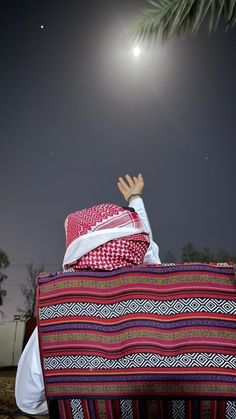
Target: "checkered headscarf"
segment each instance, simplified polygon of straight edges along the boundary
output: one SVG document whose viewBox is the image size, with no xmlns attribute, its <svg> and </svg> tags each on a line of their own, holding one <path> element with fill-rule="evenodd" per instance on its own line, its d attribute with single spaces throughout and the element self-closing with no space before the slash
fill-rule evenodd
<svg viewBox="0 0 236 419">
<path fill-rule="evenodd" d="M 66 252 L 63 265 L 64 269 L 69 270 L 85 269 L 104 270 L 111 270 L 126 266 L 130 266 L 142 263 L 149 244 L 149 238 L 137 213 L 113 204 L 101 204 L 88 209 L 75 212 L 69 215 L 65 221 L 66 241 Z"/>
</svg>

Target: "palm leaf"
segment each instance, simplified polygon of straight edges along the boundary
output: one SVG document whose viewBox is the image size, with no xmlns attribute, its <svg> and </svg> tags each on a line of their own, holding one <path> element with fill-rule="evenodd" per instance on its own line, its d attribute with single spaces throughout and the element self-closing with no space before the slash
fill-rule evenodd
<svg viewBox="0 0 236 419">
<path fill-rule="evenodd" d="M 212 2 L 211 0 L 207 2 L 207 5 L 205 0 L 201 0 L 197 6 L 198 9 L 196 13 L 196 17 L 194 23 L 192 27 L 192 31 L 193 33 L 197 33 L 199 30 L 205 17 L 209 10 L 212 4 Z"/>
<path fill-rule="evenodd" d="M 228 5 L 226 2 L 225 7 L 226 12 L 225 17 L 226 18 L 228 22 L 232 19 L 233 14 L 235 10 L 236 4 L 236 0 L 230 0 L 232 1 L 228 1 Z"/>
<path fill-rule="evenodd" d="M 162 31 L 163 33 L 164 38 L 168 39 L 171 32 L 171 29 L 173 25 L 172 18 L 173 20 L 175 16 L 175 12 L 176 14 L 178 10 L 178 4 L 177 1 L 175 5 L 172 9 L 169 5 L 169 13 L 166 12 L 165 15 L 165 20 L 163 23 Z"/>
<path fill-rule="evenodd" d="M 173 21 L 171 30 L 169 34 L 170 38 L 177 30 L 181 29 L 181 25 L 182 25 L 186 18 L 186 16 L 188 16 L 193 5 L 195 1 L 196 0 L 192 0 L 187 3 L 184 1 L 182 1 L 182 4 Z"/>
<path fill-rule="evenodd" d="M 167 39 L 175 35 L 179 35 L 185 33 L 189 30 L 196 34 L 201 27 L 205 18 L 208 18 L 209 33 L 217 28 L 221 19 L 224 23 L 226 29 L 232 28 L 236 23 L 236 0 L 148 0 L 148 2 L 151 7 L 143 11 L 136 22 L 134 28 L 134 38 L 142 41 L 149 40 L 154 40 L 161 31 L 163 39 Z"/>
<path fill-rule="evenodd" d="M 220 4 L 218 12 L 217 11 L 217 16 L 215 22 L 215 27 L 214 25 L 215 30 L 216 30 L 220 20 L 220 18 L 223 13 L 223 11 L 225 6 L 225 2 L 222 0 L 221 0 L 221 4 Z"/>
<path fill-rule="evenodd" d="M 232 0 L 228 2 L 227 7 L 225 7 L 225 18 L 227 22 L 226 30 L 227 30 L 233 26 L 236 22 L 236 0 Z"/>
<path fill-rule="evenodd" d="M 210 5 L 209 23 L 209 32 L 212 32 L 214 25 L 215 12 L 216 6 L 216 1 L 210 1 L 211 4 Z"/>
</svg>

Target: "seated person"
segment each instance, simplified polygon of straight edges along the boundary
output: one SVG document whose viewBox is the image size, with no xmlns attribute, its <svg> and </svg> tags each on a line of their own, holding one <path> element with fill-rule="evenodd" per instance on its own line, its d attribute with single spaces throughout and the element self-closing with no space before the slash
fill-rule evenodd
<svg viewBox="0 0 236 419">
<path fill-rule="evenodd" d="M 65 224 L 67 250 L 63 262 L 63 271 L 68 272 L 84 269 L 105 270 L 111 270 L 126 266 L 133 266 L 145 262 L 160 263 L 158 246 L 153 240 L 150 226 L 141 195 L 144 185 L 144 178 L 140 175 L 133 177 L 126 175 L 125 179 L 120 177 L 118 183 L 118 188 L 130 207 L 126 208 L 111 204 L 104 204 L 70 214 L 67 218 Z M 33 415 L 47 414 L 48 410 L 45 396 L 42 370 L 40 361 L 37 328 L 36 328 L 24 350 L 19 361 L 17 372 L 15 394 L 18 408 L 28 414 Z"/>
</svg>

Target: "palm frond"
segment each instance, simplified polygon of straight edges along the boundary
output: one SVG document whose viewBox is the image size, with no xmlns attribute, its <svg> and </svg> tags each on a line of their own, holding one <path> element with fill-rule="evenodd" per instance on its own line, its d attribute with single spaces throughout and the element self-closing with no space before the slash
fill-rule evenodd
<svg viewBox="0 0 236 419">
<path fill-rule="evenodd" d="M 205 19 L 208 18 L 209 33 L 217 29 L 220 21 L 224 23 L 226 29 L 232 28 L 236 23 L 236 0 L 148 0 L 148 4 L 151 6 L 142 12 L 135 24 L 133 34 L 134 34 L 134 38 L 140 41 L 155 40 L 159 33 L 161 33 L 163 38 L 167 39 L 175 35 L 179 35 L 190 31 L 197 34 Z"/>
<path fill-rule="evenodd" d="M 221 4 L 219 6 L 219 10 L 218 8 L 217 15 L 215 21 L 215 29 L 216 29 L 219 23 L 220 19 L 223 14 L 223 11 L 225 6 L 225 2 L 222 0 L 221 0 Z"/>
<path fill-rule="evenodd" d="M 223 10 L 224 18 L 228 23 L 230 21 L 234 12 L 234 9 L 236 4 L 236 0 L 231 0 L 227 2 L 224 2 L 223 6 Z"/>
<path fill-rule="evenodd" d="M 204 0 L 201 1 L 197 3 L 199 4 L 196 4 L 196 13 L 195 18 L 193 24 L 191 28 L 191 31 L 196 34 L 199 30 L 209 10 L 212 6 L 212 2 L 211 0 L 206 3 L 206 1 Z"/>
<path fill-rule="evenodd" d="M 193 5 L 195 0 L 193 0 L 188 2 L 182 2 L 182 4 L 178 11 L 177 12 L 173 22 L 172 25 L 169 35 L 170 36 L 172 36 L 176 31 L 180 29 L 180 26 L 183 25 L 183 24 L 191 9 Z"/>
<path fill-rule="evenodd" d="M 231 27 L 235 25 L 236 21 L 236 0 L 230 0 L 232 1 L 228 1 L 225 5 L 224 12 L 224 16 L 227 23 L 226 28 L 226 30 L 230 29 Z"/>
<path fill-rule="evenodd" d="M 216 1 L 212 0 L 210 0 L 210 4 L 209 19 L 209 32 L 212 32 L 214 26 L 214 22 L 216 9 Z"/>
</svg>

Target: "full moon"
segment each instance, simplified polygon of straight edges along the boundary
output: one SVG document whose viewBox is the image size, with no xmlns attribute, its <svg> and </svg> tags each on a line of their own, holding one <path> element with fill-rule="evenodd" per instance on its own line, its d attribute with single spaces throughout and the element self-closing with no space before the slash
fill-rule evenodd
<svg viewBox="0 0 236 419">
<path fill-rule="evenodd" d="M 134 56 L 137 57 L 140 55 L 141 51 L 141 50 L 137 45 L 134 49 L 133 47 L 132 53 L 133 51 Z"/>
</svg>

